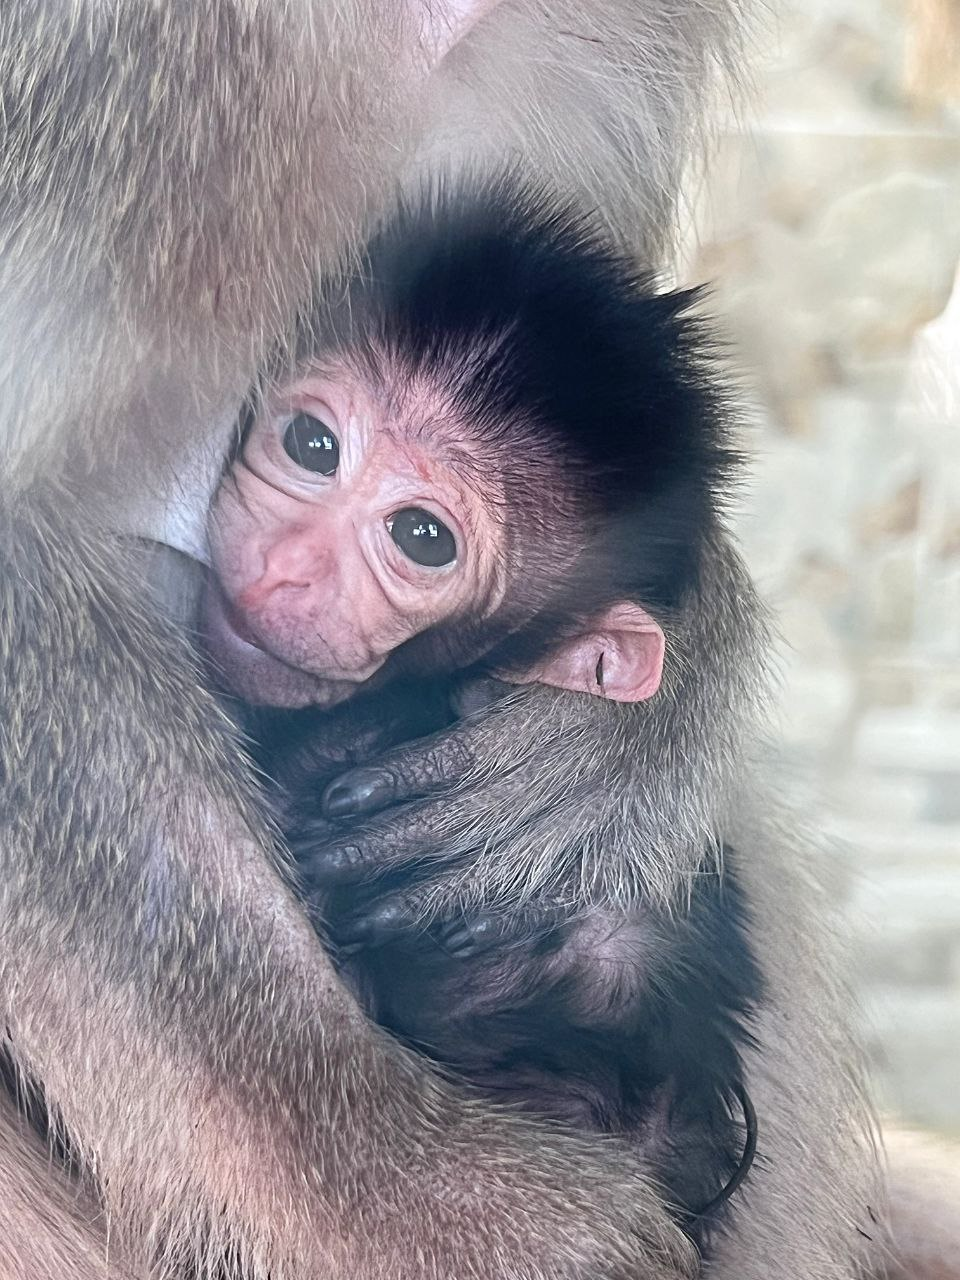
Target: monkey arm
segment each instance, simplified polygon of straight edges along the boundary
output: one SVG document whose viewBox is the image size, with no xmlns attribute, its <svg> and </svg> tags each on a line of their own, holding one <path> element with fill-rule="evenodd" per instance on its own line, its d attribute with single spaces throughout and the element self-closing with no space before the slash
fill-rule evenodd
<svg viewBox="0 0 960 1280">
<path fill-rule="evenodd" d="M 371 1026 L 346 991 L 267 853 L 271 845 L 243 759 L 221 714 L 196 681 L 186 647 L 126 585 L 142 580 L 142 567 L 48 507 L 5 516 L 0 541 L 0 616 L 9 633 L 0 674 L 2 860 L 0 1012 L 14 1069 L 42 1084 L 45 1101 L 101 1195 L 112 1236 L 161 1275 L 218 1272 L 239 1258 L 241 1275 L 434 1278 L 661 1277 L 687 1275 L 694 1262 L 646 1178 L 625 1152 L 577 1142 L 476 1105 Z M 4 1215 L 19 1214 L 17 1199 L 0 1207 L 0 1240 Z M 69 592 L 73 625 L 64 627 L 63 592 Z M 29 1280 L 45 1276 L 39 1266 L 22 1272 Z"/>
<path fill-rule="evenodd" d="M 670 827 L 655 804 L 675 805 L 679 797 L 647 785 L 635 768 L 636 708 L 621 708 L 593 698 L 535 687 L 511 692 L 436 735 L 400 746 L 382 759 L 341 776 L 324 794 L 313 819 L 304 820 L 292 840 L 309 876 L 324 889 L 368 880 L 372 874 L 402 872 L 408 885 L 420 880 L 420 890 L 395 901 L 395 927 L 403 929 L 410 920 L 465 907 L 513 909 L 527 901 L 551 896 L 576 880 L 576 901 L 669 901 L 698 866 L 714 835 L 692 815 Z M 675 838 L 665 849 L 663 832 L 671 830 Z M 629 831 L 630 847 L 621 847 Z"/>
</svg>

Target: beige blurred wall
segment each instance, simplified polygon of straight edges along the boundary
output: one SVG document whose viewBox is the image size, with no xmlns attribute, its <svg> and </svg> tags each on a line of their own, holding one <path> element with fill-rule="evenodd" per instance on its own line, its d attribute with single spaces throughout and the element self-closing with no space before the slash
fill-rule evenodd
<svg viewBox="0 0 960 1280">
<path fill-rule="evenodd" d="M 757 103 L 721 133 L 719 162 L 695 209 L 683 275 L 717 281 L 715 300 L 741 364 L 757 390 L 754 470 L 736 523 L 753 568 L 777 611 L 786 643 L 782 719 L 792 777 L 799 790 L 825 798 L 830 828 L 844 839 L 850 864 L 850 930 L 857 943 L 872 1053 L 882 1100 L 914 1121 L 960 1135 L 960 275 L 960 0 L 785 0 L 751 55 L 757 71 Z"/>
</svg>

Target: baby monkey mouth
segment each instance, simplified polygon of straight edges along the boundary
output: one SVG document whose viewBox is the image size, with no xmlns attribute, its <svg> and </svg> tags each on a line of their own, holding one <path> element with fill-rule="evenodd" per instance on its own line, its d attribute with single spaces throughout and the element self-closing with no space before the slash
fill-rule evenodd
<svg viewBox="0 0 960 1280">
<path fill-rule="evenodd" d="M 217 587 L 214 609 L 219 609 L 223 625 L 228 633 L 232 633 L 233 638 L 255 650 L 266 658 L 303 678 L 319 678 L 293 661 L 275 652 L 273 648 L 263 640 L 245 613 Z"/>
<path fill-rule="evenodd" d="M 302 676 L 326 682 L 357 684 L 364 682 L 382 665 L 382 658 L 378 658 L 365 665 L 359 665 L 347 675 L 342 674 L 332 675 L 328 673 L 335 660 L 332 656 L 325 661 L 327 647 L 319 630 L 315 634 L 315 653 L 301 662 L 277 652 L 263 640 L 245 612 L 234 602 L 227 597 L 221 587 L 216 587 L 216 594 L 222 622 L 235 639 L 256 650 L 271 660 Z"/>
<path fill-rule="evenodd" d="M 245 614 L 221 591 L 217 591 L 220 598 L 219 602 L 227 624 L 241 640 L 255 648 L 267 653 L 278 661 L 283 661 L 277 655 L 270 652 L 250 626 Z"/>
<path fill-rule="evenodd" d="M 203 628 L 208 649 L 218 651 L 222 649 L 225 642 L 233 648 L 239 643 L 256 651 L 271 661 L 295 671 L 300 670 L 276 654 L 261 639 L 244 614 L 224 592 L 218 583 L 211 577 L 207 584 L 203 610 Z"/>
<path fill-rule="evenodd" d="M 319 676 L 274 653 L 262 640 L 241 609 L 232 603 L 211 575 L 204 593 L 200 626 L 203 650 L 215 683 L 224 691 L 255 704 L 292 707 L 311 705 L 333 706 L 356 692 L 356 683 Z"/>
</svg>

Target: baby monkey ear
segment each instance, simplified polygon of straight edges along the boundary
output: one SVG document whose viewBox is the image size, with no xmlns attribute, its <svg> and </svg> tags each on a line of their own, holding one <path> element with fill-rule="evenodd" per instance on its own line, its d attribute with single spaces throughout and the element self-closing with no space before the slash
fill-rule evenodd
<svg viewBox="0 0 960 1280">
<path fill-rule="evenodd" d="M 591 624 L 590 629 L 564 642 L 561 648 L 523 674 L 511 673 L 502 677 L 513 683 L 540 683 L 577 692 L 586 692 L 620 702 L 636 702 L 648 699 L 656 693 L 661 683 L 666 639 L 660 625 L 638 605 L 622 602 L 610 607 Z"/>
</svg>

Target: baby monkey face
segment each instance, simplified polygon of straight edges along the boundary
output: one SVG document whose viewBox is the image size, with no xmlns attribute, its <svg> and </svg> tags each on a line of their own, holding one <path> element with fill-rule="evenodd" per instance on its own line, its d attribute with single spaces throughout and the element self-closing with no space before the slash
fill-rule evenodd
<svg viewBox="0 0 960 1280">
<path fill-rule="evenodd" d="M 350 695 L 358 683 L 369 679 L 399 645 L 429 628 L 457 616 L 481 621 L 496 611 L 504 593 L 504 531 L 499 512 L 499 486 L 462 426 L 431 389 L 409 384 L 400 395 L 369 386 L 347 369 L 310 372 L 268 398 L 244 439 L 242 451 L 220 486 L 211 512 L 210 539 L 214 575 L 204 608 L 207 644 L 228 685 L 246 699 L 280 705 L 329 704 Z"/>
</svg>

